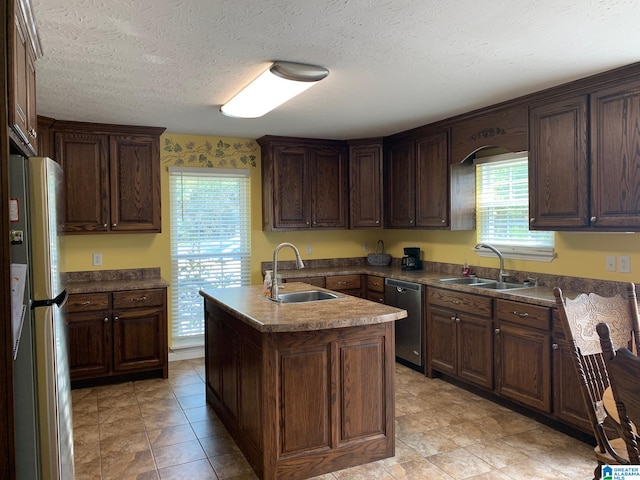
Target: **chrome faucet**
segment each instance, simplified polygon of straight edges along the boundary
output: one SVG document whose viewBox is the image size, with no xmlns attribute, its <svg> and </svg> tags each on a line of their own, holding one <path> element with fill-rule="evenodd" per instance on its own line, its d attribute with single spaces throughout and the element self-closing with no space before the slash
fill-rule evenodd
<svg viewBox="0 0 640 480">
<path fill-rule="evenodd" d="M 277 259 L 278 253 L 282 248 L 286 246 L 291 247 L 294 251 L 296 258 L 296 267 L 299 269 L 304 268 L 304 264 L 302 260 L 299 252 L 296 246 L 291 243 L 285 242 L 278 245 L 275 249 L 273 255 L 273 274 L 271 290 L 271 299 L 277 302 L 280 301 L 278 297 L 278 288 L 277 265 Z"/>
<path fill-rule="evenodd" d="M 488 243 L 479 243 L 473 248 L 477 249 L 484 248 L 491 250 L 498 256 L 500 263 L 500 267 L 498 281 L 500 283 L 504 282 L 505 278 L 510 275 L 504 271 L 504 258 L 502 253 L 494 246 Z"/>
</svg>

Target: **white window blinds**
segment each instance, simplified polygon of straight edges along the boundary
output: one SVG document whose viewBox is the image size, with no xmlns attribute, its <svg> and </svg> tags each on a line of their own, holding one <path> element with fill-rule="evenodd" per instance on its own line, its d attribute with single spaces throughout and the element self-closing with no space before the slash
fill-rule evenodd
<svg viewBox="0 0 640 480">
<path fill-rule="evenodd" d="M 172 292 L 172 348 L 202 345 L 204 332 L 203 309 L 203 299 L 198 293 L 201 288 L 210 288 L 244 286 L 250 284 L 250 179 L 248 170 L 170 167 L 171 222 Z"/>
<path fill-rule="evenodd" d="M 517 158 L 476 164 L 476 226 L 478 242 L 485 242 L 500 246 L 505 254 L 512 253 L 512 257 L 553 257 L 554 237 L 553 232 L 529 231 L 528 159 L 526 155 Z"/>
</svg>

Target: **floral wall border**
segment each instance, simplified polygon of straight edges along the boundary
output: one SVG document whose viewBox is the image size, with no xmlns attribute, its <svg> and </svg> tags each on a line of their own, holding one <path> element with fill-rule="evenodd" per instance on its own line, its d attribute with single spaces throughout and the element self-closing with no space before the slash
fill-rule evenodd
<svg viewBox="0 0 640 480">
<path fill-rule="evenodd" d="M 257 167 L 257 160 L 259 152 L 259 146 L 254 140 L 232 139 L 227 139 L 211 137 L 202 137 L 196 140 L 193 136 L 183 136 L 189 140 L 182 142 L 177 141 L 169 135 L 163 135 L 163 142 L 161 155 L 162 163 L 177 166 L 187 166 L 217 168 L 242 168 L 241 164 L 247 167 Z"/>
</svg>

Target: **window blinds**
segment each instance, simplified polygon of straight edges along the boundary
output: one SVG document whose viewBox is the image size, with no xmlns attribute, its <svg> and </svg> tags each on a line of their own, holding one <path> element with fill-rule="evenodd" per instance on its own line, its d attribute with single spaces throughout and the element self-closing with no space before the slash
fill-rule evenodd
<svg viewBox="0 0 640 480">
<path fill-rule="evenodd" d="M 169 167 L 170 187 L 172 289 L 172 349 L 203 344 L 204 325 L 203 316 L 203 299 L 198 293 L 200 289 L 250 285 L 250 179 L 248 170 Z"/>
</svg>

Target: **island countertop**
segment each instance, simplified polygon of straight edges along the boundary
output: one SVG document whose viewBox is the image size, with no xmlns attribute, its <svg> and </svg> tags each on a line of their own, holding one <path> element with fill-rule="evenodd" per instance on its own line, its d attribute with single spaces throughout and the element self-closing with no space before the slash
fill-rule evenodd
<svg viewBox="0 0 640 480">
<path fill-rule="evenodd" d="M 242 287 L 200 290 L 200 295 L 215 302 L 253 328 L 262 332 L 289 332 L 322 330 L 355 326 L 371 325 L 399 320 L 407 316 L 407 311 L 336 292 L 340 298 L 335 299 L 297 303 L 277 303 L 263 297 L 263 286 Z M 311 290 L 327 290 L 301 282 L 287 283 L 279 286 L 281 293 Z"/>
</svg>

